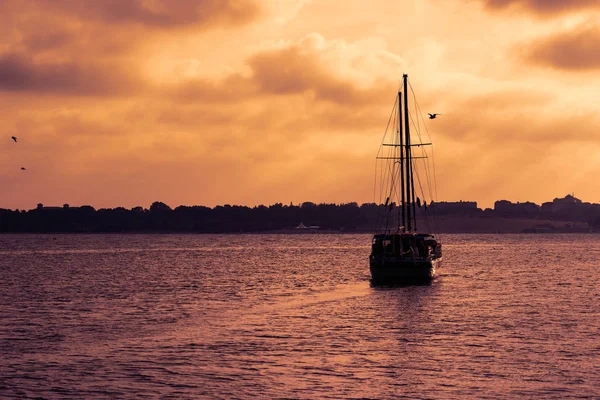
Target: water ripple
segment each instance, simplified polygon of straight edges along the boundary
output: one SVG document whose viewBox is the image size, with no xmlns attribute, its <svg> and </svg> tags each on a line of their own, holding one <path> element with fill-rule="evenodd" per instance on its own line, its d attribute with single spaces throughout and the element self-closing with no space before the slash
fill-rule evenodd
<svg viewBox="0 0 600 400">
<path fill-rule="evenodd" d="M 445 259 L 441 277 L 428 286 L 380 287 L 370 285 L 368 267 L 369 235 L 54 235 L 0 235 L 0 398 L 300 398 L 304 399 L 459 398 L 547 398 L 600 397 L 598 360 L 600 327 L 599 284 L 600 235 L 445 235 Z"/>
</svg>

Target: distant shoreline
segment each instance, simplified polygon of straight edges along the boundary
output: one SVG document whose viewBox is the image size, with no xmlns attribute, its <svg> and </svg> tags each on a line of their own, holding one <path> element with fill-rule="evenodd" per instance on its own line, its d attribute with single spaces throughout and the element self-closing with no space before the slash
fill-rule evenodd
<svg viewBox="0 0 600 400">
<path fill-rule="evenodd" d="M 372 234 L 377 221 L 378 232 L 387 227 L 393 230 L 402 221 L 400 207 L 389 206 L 372 203 L 318 204 L 307 202 L 297 205 L 278 204 L 252 207 L 224 205 L 212 208 L 201 206 L 180 206 L 174 209 L 161 202 L 154 202 L 148 210 L 142 207 L 105 209 L 96 209 L 91 206 L 70 207 L 67 203 L 61 207 L 38 204 L 37 208 L 28 211 L 0 209 L 0 233 L 196 233 L 219 234 L 254 233 L 260 234 L 351 233 Z M 581 233 L 600 230 L 600 204 L 583 203 L 571 195 L 539 206 L 532 203 L 511 203 L 507 201 L 498 201 L 494 209 L 480 210 L 474 202 L 446 202 L 434 203 L 416 209 L 413 225 L 418 232 L 445 233 Z"/>
</svg>

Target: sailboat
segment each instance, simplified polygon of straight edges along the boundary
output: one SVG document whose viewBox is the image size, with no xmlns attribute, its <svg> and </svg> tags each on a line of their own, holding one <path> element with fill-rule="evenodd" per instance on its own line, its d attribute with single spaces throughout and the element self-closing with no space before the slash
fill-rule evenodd
<svg viewBox="0 0 600 400">
<path fill-rule="evenodd" d="M 413 91 L 413 100 L 412 110 L 418 113 L 415 119 L 409 111 L 408 92 L 409 88 L 408 77 L 405 73 L 403 77 L 403 89 L 398 91 L 395 102 L 377 158 L 378 166 L 382 176 L 376 183 L 380 190 L 379 214 L 375 226 L 370 257 L 370 272 L 374 283 L 408 283 L 414 281 L 428 281 L 436 277 L 442 262 L 442 247 L 441 242 L 432 231 L 432 206 L 434 194 L 431 180 L 435 178 L 435 173 L 429 165 L 429 153 L 433 159 L 432 143 L 422 143 L 418 104 Z M 410 131 L 411 125 L 415 128 L 419 141 L 413 141 Z M 415 186 L 415 177 L 422 197 L 416 195 Z M 420 231 L 416 228 L 422 224 L 428 228 Z M 423 189 L 422 180 L 426 183 L 427 189 Z M 430 206 L 428 210 L 427 203 L 427 196 Z M 422 161 L 424 166 L 417 164 Z"/>
</svg>

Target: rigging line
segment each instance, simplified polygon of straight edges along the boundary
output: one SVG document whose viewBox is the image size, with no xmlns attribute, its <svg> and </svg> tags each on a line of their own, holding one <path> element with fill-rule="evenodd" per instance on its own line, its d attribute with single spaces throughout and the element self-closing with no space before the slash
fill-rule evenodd
<svg viewBox="0 0 600 400">
<path fill-rule="evenodd" d="M 435 199 L 437 202 L 437 194 L 438 196 L 437 187 L 437 181 L 436 176 L 435 163 L 433 157 L 433 145 L 431 150 L 432 154 L 433 174 L 433 178 Z M 422 115 L 422 112 L 419 104 L 416 98 L 416 95 L 414 90 L 409 80 L 409 86 L 411 91 L 413 95 L 413 100 L 417 110 L 417 115 Z M 431 143 L 432 142 L 431 135 L 424 120 L 422 121 L 424 121 L 423 125 Z"/>
<path fill-rule="evenodd" d="M 437 213 L 435 207 L 434 207 L 432 208 L 431 209 L 431 213 L 427 215 L 427 218 L 431 223 L 434 227 L 439 226 L 439 222 Z M 438 235 L 438 239 L 441 243 L 442 239 L 441 236 L 436 231 L 436 235 Z M 435 163 L 433 167 L 433 168 L 435 172 Z M 436 180 L 434 180 L 434 183 L 436 183 Z M 433 151 L 432 153 L 432 158 L 433 156 Z M 437 201 L 437 197 L 436 200 L 434 201 Z"/>
<path fill-rule="evenodd" d="M 423 125 L 426 127 L 425 123 L 423 117 L 422 119 L 422 113 L 418 104 L 415 93 L 409 81 L 409 84 L 411 91 L 413 95 L 413 102 L 415 105 L 415 109 L 414 111 L 416 115 L 416 124 L 412 118 L 411 118 L 413 125 L 416 129 L 419 138 L 422 142 L 420 123 L 419 117 L 421 117 L 420 119 L 423 120 Z"/>
<path fill-rule="evenodd" d="M 431 169 L 430 162 L 427 162 L 424 158 L 423 163 L 423 167 L 427 184 L 427 186 L 430 198 L 433 198 L 432 190 L 431 173 Z M 429 155 L 425 149 L 423 149 L 423 151 L 428 157 Z M 431 164 L 433 163 L 432 161 Z"/>
<path fill-rule="evenodd" d="M 378 182 L 376 179 L 376 188 L 379 188 L 379 204 L 383 204 L 384 200 L 384 193 L 387 194 L 388 188 L 385 182 L 389 182 L 389 172 L 386 168 L 387 165 L 376 160 L 376 164 L 377 168 L 375 169 L 380 172 L 376 173 L 376 178 L 379 177 L 380 179 Z M 378 211 L 378 215 L 380 215 L 382 211 Z M 378 219 L 379 221 L 379 216 Z"/>
<path fill-rule="evenodd" d="M 387 233 L 389 225 L 390 221 L 390 212 L 387 212 L 387 215 L 385 227 L 385 230 Z M 391 181 L 390 193 L 390 197 L 391 197 L 393 190 L 395 178 L 395 174 L 392 174 Z M 391 205 L 388 205 L 388 207 L 391 207 Z M 390 204 L 392 203 L 391 201 Z"/>
<path fill-rule="evenodd" d="M 396 177 L 393 163 L 391 164 L 389 162 L 379 164 L 381 169 L 381 181 L 379 182 L 380 192 L 380 204 L 383 204 L 383 199 L 385 195 L 389 195 L 391 201 L 393 201 L 395 186 Z M 381 227 L 385 226 L 386 232 L 389 225 L 390 215 L 388 207 L 384 207 L 383 211 L 379 206 L 377 214 L 378 216 L 376 225 Z M 384 141 L 390 133 L 389 124 L 384 135 Z M 392 149 L 387 149 L 388 156 L 392 153 Z M 383 182 L 391 182 L 390 186 L 388 186 Z M 392 117 L 397 114 L 392 113 Z"/>
<path fill-rule="evenodd" d="M 431 186 L 432 188 L 431 179 L 431 175 L 429 163 L 425 162 L 424 163 L 424 168 L 426 176 L 426 179 L 429 190 L 429 194 L 431 198 L 433 198 L 433 194 L 431 192 Z M 420 134 L 420 128 L 415 122 L 412 116 L 412 114 L 409 115 L 409 116 L 413 125 L 416 129 L 417 134 L 422 144 L 423 140 Z M 428 156 L 427 150 L 421 146 L 421 152 L 423 156 Z M 417 112 L 417 120 L 419 115 Z"/>
<path fill-rule="evenodd" d="M 423 139 L 421 135 L 421 128 L 418 122 L 418 115 L 416 119 L 412 114 L 414 110 L 407 113 L 407 122 L 406 120 L 407 125 L 412 123 L 412 126 L 415 128 L 413 132 L 416 132 L 417 136 L 422 144 L 423 143 Z M 411 171 L 415 171 L 415 169 L 418 174 L 418 169 L 416 168 L 416 164 L 414 163 L 414 159 L 420 157 L 414 157 L 412 162 L 410 163 L 410 167 Z M 414 189 L 414 179 L 411 183 L 412 187 L 413 195 L 412 199 L 409 199 L 410 203 L 415 201 L 414 194 L 415 196 Z M 427 154 L 426 150 L 422 148 L 420 153 L 426 156 Z M 415 213 L 416 209 L 413 207 L 413 213 L 412 217 L 415 218 Z M 427 169 L 427 164 L 424 164 L 426 171 Z M 420 193 L 423 193 L 422 189 Z"/>
<path fill-rule="evenodd" d="M 384 130 L 384 135 L 381 142 L 377 155 L 379 155 L 379 153 L 382 149 L 384 147 L 383 144 L 387 136 L 387 131 L 388 133 L 390 123 L 392 120 L 392 118 L 395 114 L 395 110 L 397 103 L 397 96 L 393 106 L 392 111 L 388 120 L 385 131 Z"/>
<path fill-rule="evenodd" d="M 437 201 L 438 192 L 437 187 L 436 170 L 435 166 L 433 145 L 431 150 L 432 156 L 433 182 L 431 186 L 431 180 L 430 171 L 428 174 L 428 183 L 430 194 L 431 196 L 431 187 L 433 186 L 433 191 L 432 200 L 435 195 L 435 201 Z M 423 120 L 423 125 L 424 127 L 430 142 L 433 142 L 431 135 L 424 120 L 422 116 L 422 112 L 415 93 L 414 89 L 409 80 L 408 84 L 413 95 L 413 103 L 414 101 L 417 117 L 418 118 L 420 114 Z M 438 224 L 437 223 L 437 215 L 434 208 L 433 215 L 434 223 Z M 426 167 L 426 172 L 430 169 Z M 420 133 L 420 129 L 416 131 Z"/>
<path fill-rule="evenodd" d="M 393 180 L 393 176 L 394 174 L 393 163 L 391 166 L 388 162 L 388 170 L 389 174 L 386 174 L 386 178 L 391 176 Z M 384 138 L 387 137 L 387 136 L 389 132 L 389 124 L 387 129 L 386 127 L 386 131 L 384 137 Z M 388 149 L 387 153 L 389 153 L 385 155 L 392 155 L 393 149 Z M 392 118 L 395 114 L 395 113 L 394 111 L 392 114 Z M 393 130 L 395 130 L 395 127 L 393 127 Z M 383 163 L 382 166 L 383 168 Z"/>
<path fill-rule="evenodd" d="M 390 182 L 394 182 L 395 178 L 393 175 L 393 170 L 390 168 L 388 162 L 379 164 L 381 172 L 379 175 L 381 179 L 378 183 L 380 191 L 380 199 L 379 204 L 383 204 L 386 196 L 391 197 L 391 190 L 392 186 L 388 186 Z M 376 229 L 382 230 L 384 227 L 387 231 L 387 227 L 389 224 L 389 215 L 387 207 L 379 208 L 377 213 L 378 215 L 377 221 L 378 220 Z M 389 135 L 389 128 L 385 136 Z"/>
<path fill-rule="evenodd" d="M 424 143 L 420 133 L 420 129 L 419 125 L 415 123 L 415 121 L 412 116 L 412 114 L 409 114 L 409 117 L 412 123 L 412 124 L 416 129 L 417 134 L 420 141 L 420 143 Z M 427 156 L 427 154 L 426 150 L 423 146 L 419 146 L 421 147 L 421 152 L 423 156 Z M 418 114 L 417 116 L 417 121 L 418 119 Z"/>
<path fill-rule="evenodd" d="M 396 210 L 397 208 L 397 204 L 394 200 L 398 195 L 398 187 L 396 183 L 400 177 L 400 170 L 396 168 L 397 160 L 399 158 L 397 153 L 398 153 L 402 150 L 398 147 L 393 147 L 388 150 L 388 154 L 393 155 L 393 162 L 388 162 L 390 173 L 392 177 L 389 189 L 390 207 L 392 203 L 396 203 Z M 387 231 L 390 223 L 390 221 L 394 222 L 393 209 L 387 209 L 386 231 Z M 392 141 L 393 143 L 397 139 L 397 135 L 395 134 L 399 132 L 399 127 L 394 122 L 393 131 L 389 134 L 393 134 Z"/>
<path fill-rule="evenodd" d="M 390 185 L 388 189 L 388 193 L 390 198 L 390 200 L 392 200 L 394 192 L 395 185 L 396 179 L 396 172 L 394 166 L 396 165 L 392 162 L 388 162 L 387 165 L 390 178 L 391 176 Z M 389 212 L 388 214 L 388 219 L 389 217 Z"/>
<path fill-rule="evenodd" d="M 394 192 L 394 188 L 396 180 L 396 176 L 393 163 L 385 162 L 380 165 L 383 172 L 382 175 L 385 179 L 381 183 L 381 200 L 387 196 L 393 203 Z M 387 232 L 390 222 L 389 204 L 381 210 L 380 209 L 383 226 Z M 385 137 L 388 138 L 388 135 L 392 135 L 396 128 L 394 125 L 393 129 L 386 129 Z M 394 155 L 392 147 L 385 152 L 386 155 Z M 392 118 L 396 115 L 394 111 Z"/>
<path fill-rule="evenodd" d="M 436 174 L 436 170 L 434 156 L 433 145 L 431 151 L 432 155 L 432 159 L 433 179 L 433 188 L 436 202 L 438 200 L 437 179 Z M 410 82 L 408 82 L 413 95 L 414 103 L 418 112 L 417 115 L 422 114 L 419 103 L 416 99 L 416 96 L 413 88 Z M 427 125 L 424 121 L 424 124 L 423 124 L 429 138 L 429 141 L 432 142 L 431 135 L 427 127 Z M 434 207 L 432 212 L 434 221 L 437 225 L 437 214 Z M 441 243 L 441 236 L 440 238 L 439 238 Z"/>
<path fill-rule="evenodd" d="M 386 183 L 384 183 L 390 181 L 389 176 L 389 174 L 384 164 L 381 164 L 381 180 L 379 184 L 380 186 L 380 203 L 381 203 L 385 202 L 383 200 L 388 193 L 388 188 Z"/>
<path fill-rule="evenodd" d="M 427 184 L 427 188 L 429 193 L 425 193 L 421 186 L 421 188 L 424 199 L 428 197 L 431 199 L 432 198 L 430 185 L 431 183 L 429 179 L 429 174 L 428 165 L 429 163 L 424 160 L 423 161 L 423 168 L 425 175 L 425 179 Z M 419 169 L 417 166 L 416 170 L 418 171 Z"/>
<path fill-rule="evenodd" d="M 418 111 L 417 115 L 421 115 L 422 117 L 422 112 L 419 104 L 416 98 L 416 95 L 414 90 L 409 80 L 409 85 L 412 93 L 413 95 L 413 100 L 416 107 L 417 112 Z M 423 124 L 426 131 L 430 139 L 431 139 L 430 134 L 424 119 L 422 118 L 424 123 Z"/>
<path fill-rule="evenodd" d="M 429 163 L 425 162 L 423 163 L 426 177 L 427 185 L 430 197 L 433 198 L 432 189 L 431 174 L 430 167 Z M 419 138 L 422 144 L 423 140 L 420 131 L 420 124 L 415 122 L 411 113 L 410 117 L 413 125 L 416 129 Z M 423 156 L 428 156 L 427 150 L 423 147 L 421 150 Z M 420 114 L 416 112 L 417 121 L 418 123 Z M 416 98 L 413 91 L 414 102 L 416 102 Z M 425 126 L 425 123 L 422 124 Z M 422 115 L 421 118 L 422 120 Z"/>
<path fill-rule="evenodd" d="M 397 102 L 397 96 L 395 96 L 395 100 L 390 117 L 386 126 L 382 140 L 378 150 L 377 155 L 378 157 L 384 146 L 382 146 L 387 136 L 387 131 L 388 133 L 390 122 L 392 121 L 392 117 L 396 114 L 395 113 Z M 377 182 L 377 160 L 376 158 L 375 175 L 374 192 L 373 196 L 375 201 L 376 194 Z M 381 192 L 380 195 L 381 196 Z M 380 198 L 381 201 L 381 197 Z"/>
<path fill-rule="evenodd" d="M 428 194 L 430 198 L 434 198 L 431 192 L 431 181 L 430 166 L 430 162 L 426 162 L 426 160 L 423 160 L 423 168 L 427 185 L 428 190 Z"/>
<path fill-rule="evenodd" d="M 412 113 L 409 112 L 409 116 L 413 126 L 414 126 L 418 136 L 419 140 L 423 143 L 423 140 L 421 136 L 421 132 L 419 120 L 420 112 L 421 112 L 417 102 L 416 97 L 414 90 L 410 81 L 408 81 L 408 84 L 412 93 L 413 97 L 413 104 L 415 105 L 415 109 L 414 111 L 416 115 L 416 120 L 417 122 L 415 124 L 415 120 L 412 116 Z M 423 125 L 426 127 L 424 122 Z M 421 115 L 421 119 L 423 119 L 422 117 Z"/>
<path fill-rule="evenodd" d="M 376 201 L 377 178 L 378 174 L 378 163 L 376 158 L 375 163 L 375 177 L 373 191 L 373 201 Z M 373 227 L 373 231 L 375 232 L 379 223 L 379 220 L 378 213 L 379 215 L 378 211 L 376 215 L 375 226 Z"/>
<path fill-rule="evenodd" d="M 430 163 L 423 160 L 423 168 L 425 173 L 426 183 L 427 181 L 427 186 L 430 198 L 434 198 L 433 197 L 431 190 L 431 180 Z"/>
<path fill-rule="evenodd" d="M 422 196 L 425 197 L 425 193 L 421 182 L 420 177 L 418 170 L 418 168 L 415 168 L 415 174 L 417 178 L 418 186 L 420 190 Z M 429 220 L 429 218 L 426 218 L 426 223 L 427 227 L 429 230 L 433 230 L 432 227 L 432 221 Z M 413 159 L 413 163 L 416 167 L 416 163 Z"/>
<path fill-rule="evenodd" d="M 434 154 L 433 147 L 431 150 L 432 156 L 433 172 L 434 176 L 433 180 L 434 184 L 434 189 L 435 199 L 437 202 L 438 198 L 437 184 L 436 173 L 434 157 Z"/>
<path fill-rule="evenodd" d="M 433 147 L 432 150 L 432 167 L 428 164 L 425 165 L 425 169 L 426 175 L 429 191 L 431 198 L 435 198 L 437 201 L 437 182 L 435 174 L 435 163 L 433 159 Z M 432 142 L 431 135 L 424 120 L 420 106 L 416 98 L 416 95 L 411 84 L 410 88 L 413 95 L 413 99 L 415 106 L 416 110 L 417 118 L 421 117 L 421 120 L 423 120 L 423 125 L 424 127 L 430 142 Z M 432 174 L 430 169 L 433 169 L 433 186 L 432 183 Z M 418 131 L 420 140 L 422 140 L 419 129 Z M 432 187 L 434 192 L 432 194 Z M 427 151 L 424 149 L 425 153 Z"/>
<path fill-rule="evenodd" d="M 416 123 L 411 112 L 409 116 L 411 120 L 412 125 L 414 126 L 418 136 L 419 140 L 423 143 L 423 138 L 421 134 L 420 120 L 423 120 L 423 125 L 427 131 L 427 129 L 427 127 L 421 113 L 419 112 L 420 108 L 416 99 L 416 96 L 411 85 L 411 90 L 413 94 L 413 100 L 419 110 L 415 110 L 416 118 Z M 428 186 L 431 188 L 431 174 L 429 165 L 426 163 L 424 167 L 427 177 Z M 422 154 L 427 157 L 427 150 L 422 148 Z M 430 136 L 428 130 L 427 132 L 430 139 Z"/>
<path fill-rule="evenodd" d="M 419 115 L 416 109 L 415 110 L 416 118 L 413 119 L 411 114 L 411 121 L 413 124 L 417 133 L 418 137 L 421 142 L 423 142 L 423 139 L 421 133 L 421 127 Z M 416 119 L 416 123 L 415 121 Z"/>
<path fill-rule="evenodd" d="M 413 118 L 412 113 L 409 113 L 409 118 L 411 123 L 414 128 L 420 143 L 424 143 L 420 134 L 420 131 L 418 126 L 415 122 L 415 119 Z"/>
<path fill-rule="evenodd" d="M 383 182 L 387 182 L 387 177 L 384 172 L 384 165 L 377 163 L 377 159 L 376 162 L 381 172 L 377 176 L 381 176 L 381 180 L 379 183 L 380 192 L 379 197 L 379 201 L 377 204 L 377 209 L 376 213 L 377 217 L 376 220 L 376 224 L 374 227 L 374 231 L 380 230 L 384 222 L 383 220 L 385 215 L 382 214 L 381 206 L 383 203 L 383 195 L 385 188 Z"/>
<path fill-rule="evenodd" d="M 395 209 L 398 210 L 398 206 L 397 202 L 392 199 L 397 198 L 399 197 L 398 192 L 398 187 L 393 180 L 391 189 L 390 193 L 390 197 L 391 201 L 390 204 L 395 203 Z M 394 221 L 393 210 L 389 210 L 388 213 L 388 218 L 393 222 Z M 394 175 L 396 182 L 398 178 L 399 180 L 399 173 L 394 172 Z M 394 170 L 396 171 L 395 167 Z"/>
</svg>

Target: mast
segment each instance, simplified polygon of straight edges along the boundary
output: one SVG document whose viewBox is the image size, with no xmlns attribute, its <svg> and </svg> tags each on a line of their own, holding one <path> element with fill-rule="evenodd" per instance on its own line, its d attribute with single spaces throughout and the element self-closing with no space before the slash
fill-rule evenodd
<svg viewBox="0 0 600 400">
<path fill-rule="evenodd" d="M 412 183 L 412 170 L 410 137 L 408 105 L 407 84 L 407 74 L 403 74 L 404 98 L 404 122 L 405 144 L 406 148 L 405 152 L 406 156 L 406 198 L 408 209 L 407 227 L 409 232 L 412 231 L 411 210 L 414 206 L 411 202 L 411 187 L 414 187 Z M 404 198 L 404 191 L 403 196 Z"/>
<path fill-rule="evenodd" d="M 404 179 L 404 160 L 403 139 L 402 137 L 403 133 L 402 124 L 402 120 L 401 103 L 402 94 L 399 90 L 398 95 L 398 126 L 399 142 L 400 162 L 399 169 L 401 180 L 401 198 L 402 228 L 406 227 L 406 211 L 405 202 Z"/>
</svg>

